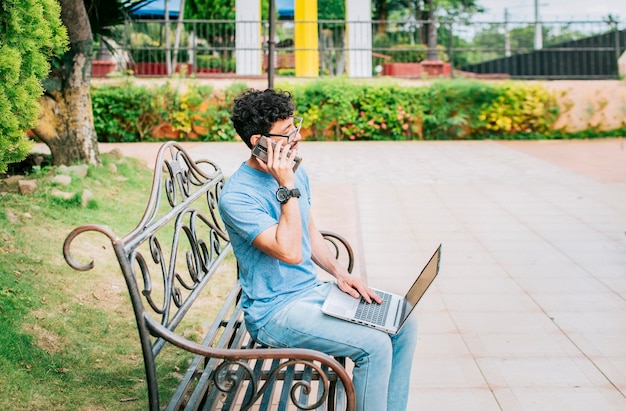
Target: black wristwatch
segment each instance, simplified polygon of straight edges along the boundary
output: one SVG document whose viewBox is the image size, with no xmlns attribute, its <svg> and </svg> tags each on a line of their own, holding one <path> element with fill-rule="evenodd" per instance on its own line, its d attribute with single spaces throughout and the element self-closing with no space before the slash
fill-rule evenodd
<svg viewBox="0 0 626 411">
<path fill-rule="evenodd" d="M 276 194 L 276 199 L 282 204 L 286 204 L 291 197 L 299 198 L 301 194 L 299 190 L 297 188 L 291 189 L 286 188 L 288 187 L 280 186 L 277 191 Z"/>
</svg>

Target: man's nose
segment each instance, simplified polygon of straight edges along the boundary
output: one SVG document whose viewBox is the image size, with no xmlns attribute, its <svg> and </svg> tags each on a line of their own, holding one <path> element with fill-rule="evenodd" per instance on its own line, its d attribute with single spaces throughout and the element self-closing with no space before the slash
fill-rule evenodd
<svg viewBox="0 0 626 411">
<path fill-rule="evenodd" d="M 294 137 L 293 136 L 292 142 L 297 142 L 297 141 L 301 140 L 302 136 L 301 138 L 301 130 L 298 130 Z"/>
</svg>

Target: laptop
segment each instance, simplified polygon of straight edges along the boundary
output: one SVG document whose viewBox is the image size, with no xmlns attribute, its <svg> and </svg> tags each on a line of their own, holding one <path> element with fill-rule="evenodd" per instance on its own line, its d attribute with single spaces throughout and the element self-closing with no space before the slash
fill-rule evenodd
<svg viewBox="0 0 626 411">
<path fill-rule="evenodd" d="M 322 310 L 325 314 L 356 323 L 368 326 L 395 335 L 401 328 L 438 273 L 441 254 L 441 243 L 435 252 L 409 289 L 404 297 L 399 295 L 372 288 L 384 301 L 380 304 L 374 303 L 368 304 L 363 297 L 355 298 L 341 290 L 336 286 L 332 288 L 323 305 Z"/>
</svg>

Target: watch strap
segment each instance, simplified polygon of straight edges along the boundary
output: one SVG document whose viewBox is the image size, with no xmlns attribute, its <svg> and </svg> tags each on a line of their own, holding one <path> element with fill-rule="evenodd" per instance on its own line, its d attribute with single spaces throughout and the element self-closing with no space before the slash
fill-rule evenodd
<svg viewBox="0 0 626 411">
<path fill-rule="evenodd" d="M 278 201 L 282 204 L 284 204 L 288 202 L 292 197 L 299 198 L 301 195 L 300 191 L 296 188 L 292 189 L 288 189 L 288 188 L 284 186 L 280 186 L 277 191 L 276 193 L 276 197 Z"/>
</svg>

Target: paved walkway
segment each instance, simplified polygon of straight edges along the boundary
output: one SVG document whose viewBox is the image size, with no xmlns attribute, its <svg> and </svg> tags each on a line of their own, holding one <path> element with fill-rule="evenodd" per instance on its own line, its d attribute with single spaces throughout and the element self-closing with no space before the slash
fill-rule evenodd
<svg viewBox="0 0 626 411">
<path fill-rule="evenodd" d="M 422 328 L 414 363 L 409 410 L 462 410 L 466 411 L 515 410 L 626 410 L 626 139 L 591 141 L 329 143 L 303 142 L 301 152 L 314 189 L 314 212 L 319 227 L 344 233 L 360 251 L 357 271 L 373 285 L 398 292 L 408 286 L 439 243 L 444 243 L 440 275 L 416 310 Z M 242 143 L 189 144 L 191 154 L 217 159 L 229 175 L 248 154 Z M 157 146 L 127 146 L 123 151 L 152 159 Z M 101 145 L 102 152 L 114 146 Z"/>
</svg>

